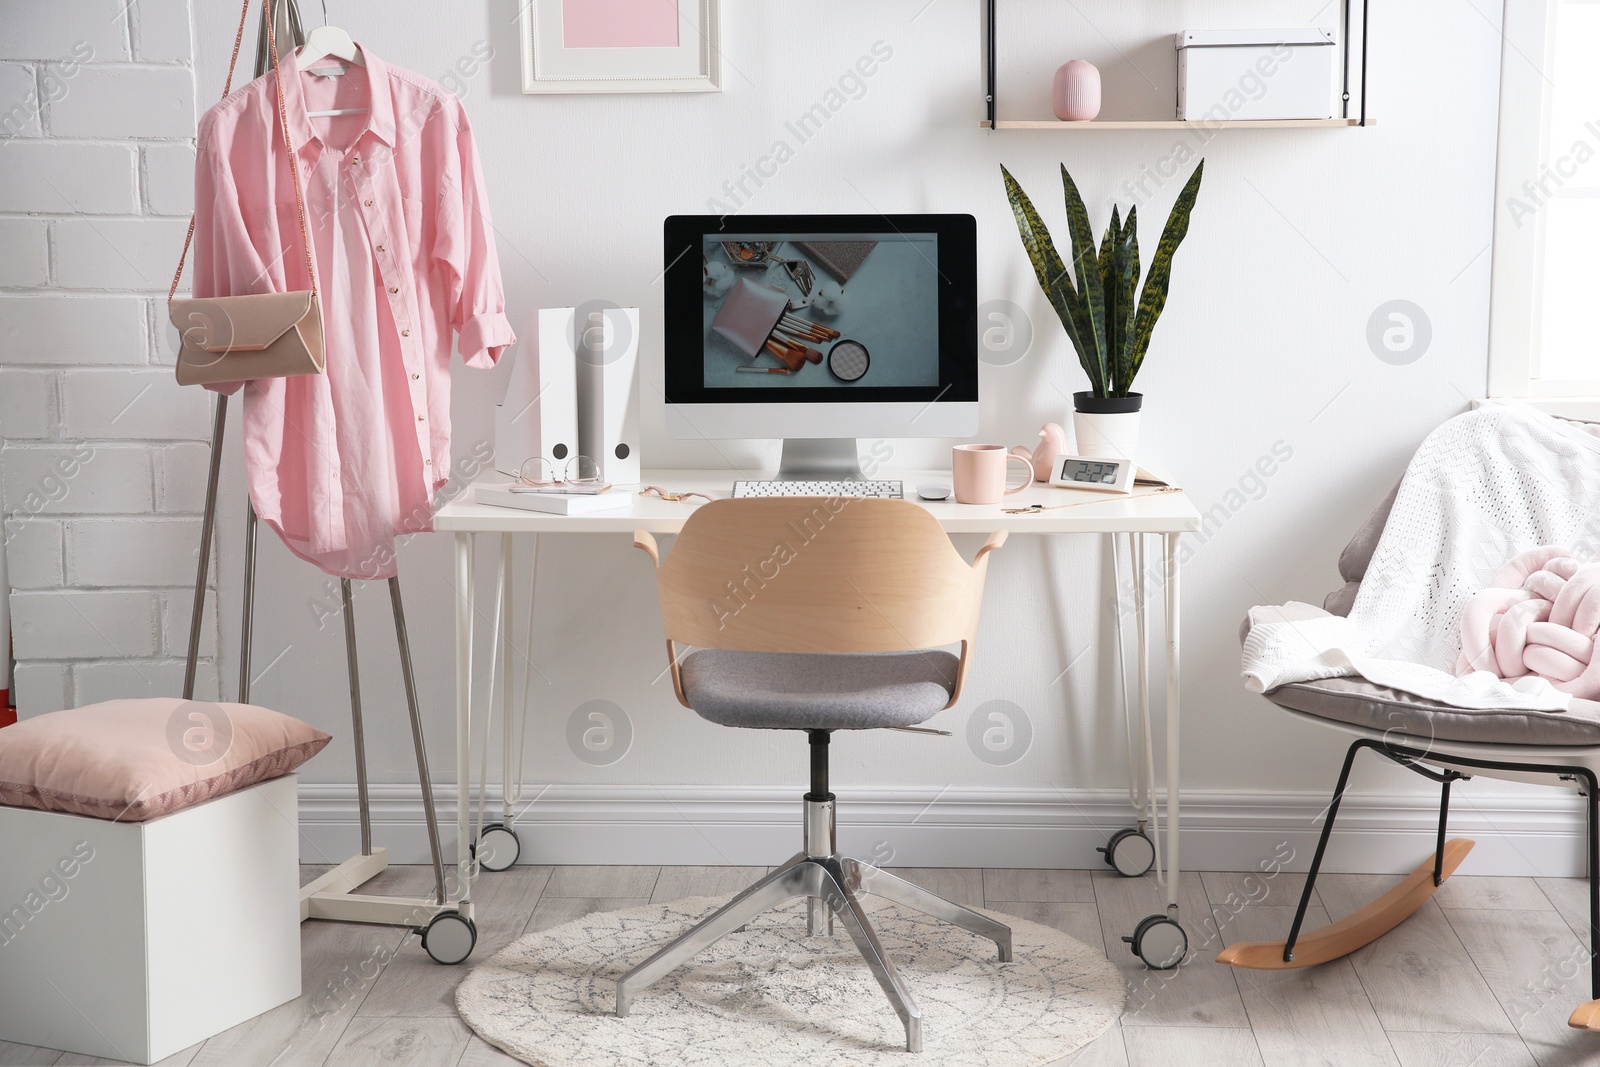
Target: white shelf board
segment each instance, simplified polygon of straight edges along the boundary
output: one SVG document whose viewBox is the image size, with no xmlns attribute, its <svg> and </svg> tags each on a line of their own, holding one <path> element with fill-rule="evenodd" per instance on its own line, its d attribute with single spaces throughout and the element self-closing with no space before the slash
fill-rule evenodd
<svg viewBox="0 0 1600 1067">
<path fill-rule="evenodd" d="M 1225 120 L 1120 120 L 1070 122 L 1052 119 L 1044 120 L 1002 119 L 995 124 L 997 129 L 1019 129 L 1081 131 L 1133 130 L 1327 128 L 1344 128 L 1361 126 L 1360 119 L 1335 118 L 1331 119 Z M 990 124 L 985 120 L 980 122 L 981 127 L 987 128 Z M 1375 121 L 1369 118 L 1367 126 L 1376 125 Z"/>
</svg>

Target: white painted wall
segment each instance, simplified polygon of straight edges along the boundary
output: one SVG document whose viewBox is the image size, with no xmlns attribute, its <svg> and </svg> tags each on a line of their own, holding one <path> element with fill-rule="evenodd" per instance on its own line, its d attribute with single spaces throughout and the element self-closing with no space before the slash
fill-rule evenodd
<svg viewBox="0 0 1600 1067">
<path fill-rule="evenodd" d="M 1185 783 L 1199 796 L 1324 793 L 1343 747 L 1331 735 L 1292 724 L 1238 684 L 1236 624 L 1250 604 L 1319 598 L 1336 585 L 1336 552 L 1399 474 L 1420 437 L 1484 390 L 1498 67 L 1498 10 L 1425 0 L 1378 6 L 1371 56 L 1373 129 L 1222 132 L 1203 145 L 1207 178 L 1145 371 L 1145 452 L 1220 520 L 1192 549 L 1184 580 Z M 436 6 L 416 0 L 328 0 L 328 15 L 386 60 L 453 83 L 465 98 L 485 163 L 512 317 L 527 338 L 534 308 L 600 298 L 643 309 L 643 424 L 647 466 L 760 466 L 776 459 L 774 444 L 668 441 L 661 408 L 660 218 L 720 201 L 752 211 L 969 211 L 979 219 L 980 299 L 1012 299 L 1032 314 L 1036 340 L 1018 364 L 983 367 L 983 439 L 1029 443 L 1041 422 L 1061 419 L 1083 376 L 1029 273 L 999 181 L 1004 162 L 1063 230 L 1055 167 L 1068 163 L 1102 227 L 1113 199 L 1139 202 L 1149 249 L 1180 180 L 1136 182 L 1198 140 L 1173 132 L 982 132 L 981 9 L 971 0 L 782 4 L 724 0 L 725 92 L 691 96 L 525 96 L 520 94 L 514 0 Z M 182 575 L 192 559 L 200 449 L 149 435 L 204 438 L 206 405 L 145 365 L 168 362 L 158 298 L 181 228 L 175 175 L 184 127 L 139 128 L 157 102 L 188 91 L 181 40 L 129 66 L 126 37 L 116 34 L 38 127 L 0 147 L 8 262 L 35 264 L 5 283 L 6 368 L 0 386 L 9 511 L 47 453 L 88 434 L 97 457 L 67 496 L 13 540 L 12 580 L 38 590 L 14 598 L 22 634 L 32 612 L 132 612 L 133 667 L 64 641 L 24 663 L 17 685 L 36 708 L 123 691 L 173 692 L 172 656 L 184 633 Z M 977 661 L 963 703 L 932 722 L 958 732 L 948 741 L 891 734 L 841 738 L 834 748 L 839 787 L 936 796 L 941 789 L 1117 790 L 1124 778 L 1107 623 L 1108 567 L 1094 539 L 1020 539 L 994 559 Z M 676 705 L 666 683 L 648 562 L 620 537 L 541 544 L 528 778 L 594 789 L 625 785 L 799 787 L 806 758 L 798 738 L 719 730 Z M 1316 24 L 1334 17 L 1322 0 L 1058 4 L 1010 0 L 1002 8 L 1003 114 L 1046 115 L 1049 71 L 1066 58 L 1086 57 L 1106 69 L 1107 117 L 1164 116 L 1174 77 L 1167 35 L 1178 29 Z M 334 731 L 340 739 L 302 772 L 308 784 L 351 781 L 337 588 L 264 535 L 252 697 Z M 452 754 L 452 575 L 448 538 L 429 534 L 406 545 L 400 563 L 436 769 Z M 369 587 L 357 598 L 375 780 L 407 781 L 410 749 L 384 590 Z M 33 72 L 94 30 L 104 4 L 6 5 L 5 73 Z M 568 715 L 589 699 L 614 701 L 632 720 L 632 751 L 606 768 L 580 762 L 565 741 Z M 979 762 L 960 735 L 974 709 L 995 699 L 1015 702 L 1032 723 L 1031 750 L 1006 768 Z M 1365 341 L 1369 315 L 1396 297 L 1421 305 L 1432 324 L 1431 348 L 1406 367 L 1380 362 Z M 221 673 L 234 690 L 242 500 L 234 438 L 222 542 Z M 505 370 L 457 373 L 454 416 L 458 458 L 486 439 Z M 236 8 L 219 2 L 195 13 L 196 98 L 205 107 L 221 85 Z M 803 144 L 784 124 L 819 101 L 880 41 L 893 55 Z M 943 465 L 950 441 L 892 441 L 898 462 Z M 115 512 L 122 536 L 95 550 L 117 565 L 86 569 L 99 511 Z M 1407 778 L 1373 769 L 1357 777 L 1363 789 L 1411 794 Z M 181 0 L 140 0 L 132 8 L 136 49 L 146 20 Z M 782 140 L 794 157 L 758 183 L 747 177 Z M 151 415 L 110 421 L 148 378 L 155 386 L 129 410 Z M 1256 465 L 1276 447 L 1293 454 L 1263 478 Z M 56 129 L 82 91 L 81 127 Z M 141 185 L 125 134 L 139 133 Z M 63 329 L 81 339 L 66 347 L 46 344 Z M 484 41 L 494 59 L 473 68 Z M 89 593 L 101 581 L 132 589 Z"/>
</svg>

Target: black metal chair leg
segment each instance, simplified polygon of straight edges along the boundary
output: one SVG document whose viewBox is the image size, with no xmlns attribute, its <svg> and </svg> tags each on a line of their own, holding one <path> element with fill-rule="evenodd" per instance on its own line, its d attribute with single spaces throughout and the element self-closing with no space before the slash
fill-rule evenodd
<svg viewBox="0 0 1600 1067">
<path fill-rule="evenodd" d="M 1600 802 L 1600 783 L 1593 772 L 1585 769 L 1581 772 L 1586 784 L 1587 869 L 1589 897 L 1589 936 L 1588 947 L 1591 964 L 1591 999 L 1600 1000 L 1600 954 L 1597 950 L 1600 934 L 1600 820 L 1597 820 L 1596 804 Z"/>
<path fill-rule="evenodd" d="M 1325 821 L 1307 878 L 1283 952 L 1284 962 L 1293 962 L 1293 949 L 1298 938 L 1336 817 L 1351 771 L 1356 754 L 1371 743 L 1363 739 L 1358 739 L 1348 749 L 1333 797 L 1328 807 Z"/>
<path fill-rule="evenodd" d="M 1435 888 L 1443 884 L 1443 867 L 1451 785 L 1454 778 L 1446 776 L 1441 783 L 1441 798 L 1437 833 L 1433 880 Z"/>
</svg>

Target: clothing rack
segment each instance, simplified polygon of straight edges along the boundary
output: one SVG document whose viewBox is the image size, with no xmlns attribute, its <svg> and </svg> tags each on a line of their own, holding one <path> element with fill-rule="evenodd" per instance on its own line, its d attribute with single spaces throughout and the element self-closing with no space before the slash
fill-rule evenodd
<svg viewBox="0 0 1600 1067">
<path fill-rule="evenodd" d="M 437 962 L 453 964 L 466 960 L 476 943 L 472 901 L 465 895 L 452 901 L 447 890 L 440 836 L 398 577 L 389 577 L 388 584 L 435 879 L 433 899 L 369 895 L 353 892 L 388 867 L 387 850 L 372 845 L 370 804 L 351 579 L 341 578 L 341 596 L 349 682 L 362 851 L 301 888 L 301 918 L 408 926 L 421 936 L 424 948 Z M 183 690 L 183 699 L 193 700 L 209 563 L 212 550 L 229 396 L 216 395 L 209 468 Z M 256 563 L 257 514 L 247 499 L 238 702 L 249 702 Z M 305 36 L 296 0 L 264 0 L 254 75 L 259 78 L 272 67 L 267 44 L 267 4 L 274 4 L 273 25 L 287 30 L 287 38 L 294 49 L 304 44 Z M 464 790 L 458 802 L 467 803 Z"/>
</svg>

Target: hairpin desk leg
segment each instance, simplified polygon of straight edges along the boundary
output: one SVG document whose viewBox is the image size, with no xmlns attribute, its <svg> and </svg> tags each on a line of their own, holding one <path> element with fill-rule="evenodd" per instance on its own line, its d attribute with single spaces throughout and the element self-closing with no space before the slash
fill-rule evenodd
<svg viewBox="0 0 1600 1067">
<path fill-rule="evenodd" d="M 1166 662 L 1166 701 L 1167 705 L 1166 742 L 1167 769 L 1168 911 L 1172 917 L 1177 918 L 1179 897 L 1180 847 L 1179 821 L 1180 817 L 1179 733 L 1180 725 L 1180 632 L 1179 567 L 1178 552 L 1180 533 L 1167 533 L 1163 536 L 1166 604 L 1165 611 L 1167 651 Z"/>
<path fill-rule="evenodd" d="M 501 610 L 499 626 L 502 691 L 502 814 L 504 827 L 514 835 L 513 786 L 513 728 L 514 716 L 511 659 L 513 648 L 513 536 L 504 532 L 501 536 L 501 589 L 499 595 Z M 530 612 L 529 626 L 531 631 L 532 617 Z"/>
<path fill-rule="evenodd" d="M 207 487 L 202 524 L 202 532 L 187 652 L 182 697 L 186 700 L 193 700 L 209 564 L 215 528 L 216 507 L 228 396 L 218 393 L 216 398 Z"/>
<path fill-rule="evenodd" d="M 462 912 L 471 918 L 470 898 L 474 864 L 472 850 L 470 806 L 467 801 L 471 778 L 471 687 L 474 597 L 473 553 L 475 535 L 463 532 L 455 535 L 456 561 L 456 699 L 458 872 L 462 896 Z"/>
<path fill-rule="evenodd" d="M 1139 715 L 1139 760 L 1138 791 L 1141 802 L 1141 817 L 1148 817 L 1153 808 L 1152 743 L 1150 725 L 1148 643 L 1148 607 L 1144 534 L 1129 533 L 1129 545 L 1135 604 L 1136 655 L 1135 669 Z M 1158 875 L 1161 866 L 1157 863 Z"/>
<path fill-rule="evenodd" d="M 407 700 L 432 861 L 435 870 L 437 901 L 443 905 L 447 899 L 441 848 L 433 790 L 427 759 L 422 722 L 413 672 L 411 656 L 398 578 L 390 577 L 388 582 L 401 662 L 402 674 Z"/>
<path fill-rule="evenodd" d="M 253 503 L 247 502 L 247 514 L 245 536 L 245 566 L 241 634 L 240 671 L 237 700 L 241 703 L 250 703 L 253 610 L 256 572 L 256 546 L 257 518 L 253 508 Z"/>
<path fill-rule="evenodd" d="M 359 677 L 356 636 L 351 581 L 346 578 L 340 581 L 346 645 L 352 721 L 352 739 L 354 744 L 362 852 L 363 857 L 372 855 L 370 804 Z"/>
<path fill-rule="evenodd" d="M 1166 630 L 1167 729 L 1166 734 L 1166 878 L 1167 904 L 1164 912 L 1146 916 L 1123 941 L 1151 968 L 1164 971 L 1179 966 L 1188 955 L 1188 937 L 1179 920 L 1180 861 L 1179 850 L 1179 751 L 1179 663 L 1178 534 L 1162 534 L 1163 583 Z M 1136 593 L 1139 618 L 1139 667 L 1141 698 L 1141 721 L 1146 743 L 1146 759 L 1152 761 L 1148 712 L 1148 643 L 1146 630 L 1150 616 L 1141 579 Z M 1142 576 L 1144 560 L 1143 535 L 1135 534 L 1137 571 Z M 1159 848 L 1156 857 L 1158 880 L 1162 872 Z M 1153 792 L 1154 776 L 1152 764 L 1149 775 Z M 1151 835 L 1159 841 L 1159 833 Z"/>
</svg>

